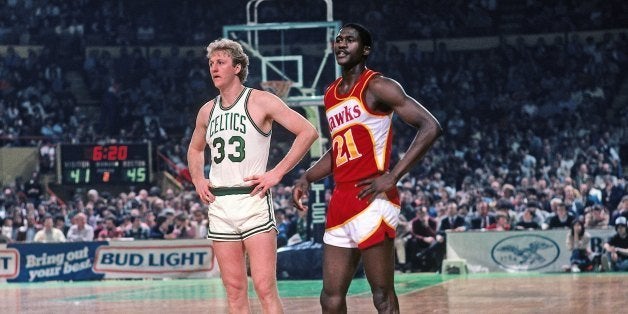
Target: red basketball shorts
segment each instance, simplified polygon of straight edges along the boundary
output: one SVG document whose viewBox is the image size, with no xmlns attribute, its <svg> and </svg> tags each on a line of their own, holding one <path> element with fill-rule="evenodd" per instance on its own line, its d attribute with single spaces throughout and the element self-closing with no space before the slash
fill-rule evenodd
<svg viewBox="0 0 628 314">
<path fill-rule="evenodd" d="M 396 189 L 384 193 L 380 193 L 373 202 L 369 203 L 369 197 L 361 200 L 356 197 L 363 187 L 355 187 L 355 182 L 350 183 L 339 183 L 334 190 L 328 207 L 327 214 L 326 228 L 323 240 L 326 244 L 340 247 L 365 249 L 381 242 L 387 237 L 394 239 L 400 210 L 398 193 Z"/>
</svg>

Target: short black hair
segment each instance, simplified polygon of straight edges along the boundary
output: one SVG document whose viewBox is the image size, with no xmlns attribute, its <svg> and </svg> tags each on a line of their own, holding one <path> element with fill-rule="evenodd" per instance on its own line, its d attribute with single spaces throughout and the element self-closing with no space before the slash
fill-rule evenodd
<svg viewBox="0 0 628 314">
<path fill-rule="evenodd" d="M 165 222 L 168 218 L 164 215 L 159 215 L 155 220 L 157 226 L 159 226 Z"/>
<path fill-rule="evenodd" d="M 344 25 L 343 25 L 341 29 L 347 27 L 349 27 L 355 29 L 358 33 L 361 39 L 362 43 L 366 46 L 372 47 L 373 43 L 373 41 L 371 33 L 367 28 L 360 24 L 356 23 L 348 23 Z"/>
</svg>

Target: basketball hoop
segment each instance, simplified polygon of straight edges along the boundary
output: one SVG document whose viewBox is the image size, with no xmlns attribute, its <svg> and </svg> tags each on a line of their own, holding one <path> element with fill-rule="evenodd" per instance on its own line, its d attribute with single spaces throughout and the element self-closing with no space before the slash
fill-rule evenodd
<svg viewBox="0 0 628 314">
<path fill-rule="evenodd" d="M 292 81 L 276 80 L 272 80 L 268 81 L 261 81 L 260 84 L 263 90 L 267 91 L 274 94 L 280 98 L 285 99 L 289 92 L 292 85 Z"/>
</svg>

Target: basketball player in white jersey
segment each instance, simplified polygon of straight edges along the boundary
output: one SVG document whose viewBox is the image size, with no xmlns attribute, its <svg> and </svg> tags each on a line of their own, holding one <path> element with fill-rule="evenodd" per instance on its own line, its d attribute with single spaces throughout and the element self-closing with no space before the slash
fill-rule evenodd
<svg viewBox="0 0 628 314">
<path fill-rule="evenodd" d="M 244 53 L 240 44 L 229 39 L 219 39 L 209 44 L 207 50 L 211 79 L 221 94 L 202 106 L 198 114 L 188 153 L 189 168 L 196 191 L 203 202 L 209 204 L 208 215 L 209 219 L 208 238 L 213 240 L 214 251 L 219 265 L 223 284 L 226 290 L 230 313 L 250 313 L 250 307 L 247 293 L 248 285 L 244 253 L 248 254 L 254 287 L 265 313 L 283 313 L 283 308 L 277 291 L 276 270 L 277 231 L 270 192 L 270 188 L 278 183 L 302 158 L 318 136 L 314 127 L 302 116 L 288 107 L 283 101 L 269 92 L 248 88 L 243 85 L 248 75 L 248 56 Z M 271 131 L 274 120 L 296 136 L 291 148 L 286 155 L 273 169 L 267 170 Z M 204 151 L 207 144 L 210 148 L 210 173 L 207 179 L 204 174 Z"/>
</svg>

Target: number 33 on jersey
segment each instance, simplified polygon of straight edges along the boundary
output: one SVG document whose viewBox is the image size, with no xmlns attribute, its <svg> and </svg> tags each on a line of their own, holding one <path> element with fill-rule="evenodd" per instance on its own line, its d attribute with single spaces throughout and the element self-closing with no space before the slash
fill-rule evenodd
<svg viewBox="0 0 628 314">
<path fill-rule="evenodd" d="M 231 107 L 225 107 L 220 96 L 216 98 L 209 118 L 206 136 L 206 141 L 210 148 L 211 168 L 209 178 L 213 186 L 218 187 L 244 186 L 243 178 L 253 175 L 266 172 L 271 136 L 271 132 L 265 133 L 253 122 L 249 114 L 247 105 L 251 92 L 251 88 L 245 88 Z"/>
</svg>

